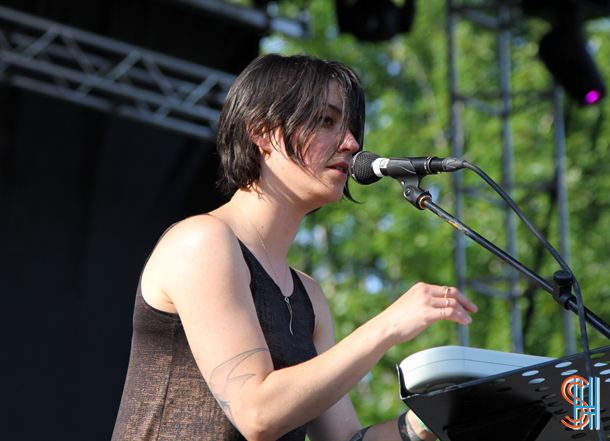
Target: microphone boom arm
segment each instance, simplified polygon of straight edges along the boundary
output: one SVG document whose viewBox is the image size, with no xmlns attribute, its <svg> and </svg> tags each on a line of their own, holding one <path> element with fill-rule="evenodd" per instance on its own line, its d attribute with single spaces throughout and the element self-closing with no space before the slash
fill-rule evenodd
<svg viewBox="0 0 610 441">
<path fill-rule="evenodd" d="M 486 249 L 543 289 L 553 295 L 554 300 L 563 307 L 578 315 L 576 296 L 571 294 L 571 282 L 570 277 L 564 277 L 565 270 L 555 273 L 553 285 L 502 250 L 441 208 L 433 202 L 430 193 L 418 187 L 425 175 L 409 175 L 394 178 L 402 185 L 405 199 L 420 210 L 428 209 L 469 238 Z M 585 319 L 590 325 L 604 336 L 610 340 L 610 325 L 585 307 Z"/>
</svg>

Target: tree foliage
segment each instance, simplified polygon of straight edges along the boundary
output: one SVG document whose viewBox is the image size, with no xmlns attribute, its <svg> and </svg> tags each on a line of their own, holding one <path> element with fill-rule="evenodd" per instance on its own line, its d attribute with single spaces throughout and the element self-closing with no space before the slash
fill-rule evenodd
<svg viewBox="0 0 610 441">
<path fill-rule="evenodd" d="M 313 275 L 325 289 L 334 317 L 338 340 L 384 309 L 417 281 L 455 286 L 454 229 L 428 211 L 419 211 L 403 199 L 400 184 L 388 178 L 370 186 L 361 188 L 351 181 L 351 191 L 360 204 L 344 201 L 321 209 L 305 218 L 290 255 L 291 264 Z M 445 0 L 417 2 L 417 15 L 411 32 L 382 43 L 363 43 L 338 30 L 333 0 L 314 0 L 306 3 L 286 0 L 280 4 L 281 14 L 296 15 L 305 4 L 313 19 L 313 38 L 299 41 L 278 35 L 269 36 L 262 43 L 263 52 L 308 53 L 318 57 L 342 61 L 359 72 L 367 94 L 367 122 L 364 148 L 385 156 L 451 156 L 448 139 L 449 113 L 448 59 Z M 607 287 L 610 241 L 608 230 L 610 223 L 610 128 L 605 123 L 609 102 L 585 109 L 567 99 L 565 103 L 572 267 L 582 287 L 586 306 L 610 321 Z M 511 32 L 513 103 L 512 133 L 514 141 L 516 202 L 557 249 L 559 245 L 557 200 L 551 184 L 555 176 L 552 104 L 541 92 L 549 91 L 553 80 L 537 57 L 537 43 L 549 26 L 539 19 L 518 20 Z M 399 399 L 395 365 L 408 355 L 430 347 L 458 344 L 458 327 L 454 323 L 438 322 L 413 340 L 393 348 L 351 394 L 362 421 L 366 425 L 392 418 L 405 410 Z M 460 84 L 464 94 L 487 97 L 498 88 L 496 40 L 492 33 L 464 20 L 457 28 Z M 525 353 L 557 357 L 566 356 L 561 309 L 546 292 L 532 288 L 524 278 L 520 284 Z M 465 158 L 482 169 L 502 185 L 502 128 L 499 119 L 468 108 L 463 111 Z M 479 309 L 470 328 L 470 345 L 493 350 L 512 351 L 509 302 L 468 291 Z M 498 198 L 487 192 L 488 198 L 468 198 L 464 222 L 499 247 L 506 246 L 504 211 L 497 207 Z M 519 226 L 518 260 L 548 279 L 559 267 L 523 226 Z M 467 249 L 468 276 L 502 280 L 508 268 L 476 244 L 470 243 Z M 610 22 L 604 19 L 587 23 L 587 33 L 603 76 L 610 79 Z M 454 199 L 450 174 L 427 177 L 421 185 L 432 193 L 435 203 L 451 213 Z M 462 171 L 465 185 L 484 191 L 480 179 L 472 173 Z M 590 330 L 591 348 L 607 345 L 607 340 Z"/>
</svg>

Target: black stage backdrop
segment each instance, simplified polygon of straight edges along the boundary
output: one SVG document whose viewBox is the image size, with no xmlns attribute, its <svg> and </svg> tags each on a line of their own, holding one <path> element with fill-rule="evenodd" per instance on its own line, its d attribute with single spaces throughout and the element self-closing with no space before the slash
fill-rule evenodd
<svg viewBox="0 0 610 441">
<path fill-rule="evenodd" d="M 3 303 L 0 325 L 1 351 L 0 440 L 109 440 L 125 377 L 130 345 L 132 311 L 140 270 L 158 238 L 170 224 L 185 217 L 210 210 L 222 202 L 214 186 L 216 163 L 213 147 L 147 126 L 99 114 L 33 94 L 0 88 L 0 283 Z"/>
<path fill-rule="evenodd" d="M 130 347 L 133 307 L 140 270 L 160 235 L 173 222 L 220 206 L 224 199 L 215 188 L 217 161 L 215 146 L 170 132 L 0 84 L 0 357 L 0 439 L 9 441 L 68 440 L 106 441 L 110 439 L 125 378 Z M 0 0 L 0 4 L 231 73 L 237 73 L 258 54 L 258 35 L 176 8 L 170 9 L 169 2 L 132 0 L 44 1 Z"/>
</svg>

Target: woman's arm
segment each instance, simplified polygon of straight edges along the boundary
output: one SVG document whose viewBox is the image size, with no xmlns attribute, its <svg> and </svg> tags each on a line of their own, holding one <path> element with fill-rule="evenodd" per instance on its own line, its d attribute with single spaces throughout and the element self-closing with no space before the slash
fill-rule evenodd
<svg viewBox="0 0 610 441">
<path fill-rule="evenodd" d="M 437 439 L 435 435 L 428 432 L 419 423 L 415 414 L 411 411 L 394 420 L 364 428 L 363 429 L 354 408 L 348 393 L 338 403 L 308 424 L 308 437 L 313 441 L 335 441 L 339 440 L 352 441 L 370 441 L 374 440 L 391 441 L 433 441 Z M 301 274 L 301 278 L 310 296 L 316 312 L 316 328 L 314 338 L 318 355 L 332 348 L 335 343 L 333 320 L 330 311 L 327 300 L 318 284 L 308 276 Z"/>
<path fill-rule="evenodd" d="M 143 276 L 143 291 L 156 298 L 166 296 L 179 313 L 192 351 L 204 378 L 229 418 L 248 440 L 275 440 L 283 434 L 317 417 L 338 403 L 377 362 L 392 345 L 408 340 L 439 318 L 439 308 L 445 305 L 443 288 L 419 284 L 402 297 L 392 306 L 359 328 L 336 345 L 311 360 L 295 366 L 275 371 L 257 316 L 249 287 L 249 273 L 236 237 L 226 224 L 210 216 L 199 216 L 184 221 L 172 228 L 161 241 L 149 261 Z M 474 305 L 458 292 L 447 309 L 446 317 L 463 324 L 471 322 L 464 307 L 474 312 Z"/>
</svg>

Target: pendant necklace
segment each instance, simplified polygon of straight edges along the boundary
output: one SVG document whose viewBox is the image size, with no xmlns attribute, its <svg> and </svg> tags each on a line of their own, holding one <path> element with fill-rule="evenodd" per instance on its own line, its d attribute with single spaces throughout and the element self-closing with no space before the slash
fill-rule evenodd
<svg viewBox="0 0 610 441">
<path fill-rule="evenodd" d="M 279 279 L 276 273 L 272 262 L 270 258 L 266 247 L 263 239 L 258 230 L 254 224 L 242 209 L 232 201 L 229 202 L 237 208 L 248 221 L 254 230 L 260 242 L 274 274 L 277 281 L 279 282 Z M 291 335 L 294 335 L 292 330 L 292 326 L 293 314 L 291 305 L 289 297 L 282 294 L 281 289 L 280 288 L 280 292 L 287 306 L 290 315 L 289 328 Z M 288 271 L 287 269 L 284 279 L 284 285 L 286 283 Z"/>
</svg>

